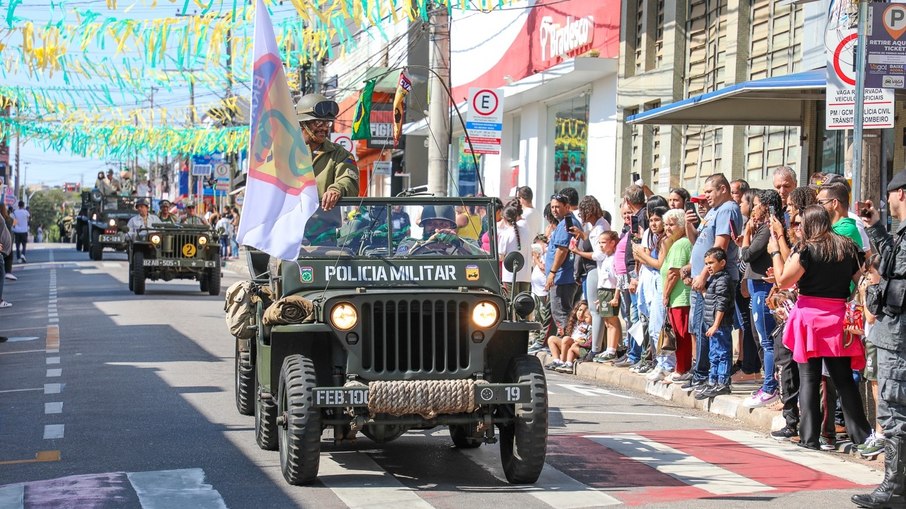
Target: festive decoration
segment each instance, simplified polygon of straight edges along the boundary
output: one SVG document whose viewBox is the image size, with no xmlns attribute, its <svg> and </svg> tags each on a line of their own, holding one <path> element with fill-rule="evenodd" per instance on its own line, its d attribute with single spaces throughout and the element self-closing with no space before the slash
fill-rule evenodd
<svg viewBox="0 0 906 509">
<path fill-rule="evenodd" d="M 367 80 L 367 82 L 361 93 L 357 103 L 353 123 L 352 140 L 371 139 L 371 131 L 370 118 L 372 106 L 372 100 L 373 92 L 377 79 Z"/>
</svg>

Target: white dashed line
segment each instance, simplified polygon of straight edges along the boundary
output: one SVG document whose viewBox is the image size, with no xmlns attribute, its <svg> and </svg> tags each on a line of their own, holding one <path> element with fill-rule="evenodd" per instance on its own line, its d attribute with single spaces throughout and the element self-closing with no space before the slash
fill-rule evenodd
<svg viewBox="0 0 906 509">
<path fill-rule="evenodd" d="M 45 414 L 58 414 L 62 413 L 63 402 L 46 402 L 45 405 Z"/>
<path fill-rule="evenodd" d="M 47 357 L 46 360 L 46 364 L 49 365 L 60 364 L 60 357 Z"/>
<path fill-rule="evenodd" d="M 64 424 L 54 424 L 52 425 L 45 425 L 44 430 L 44 439 L 62 439 L 64 436 Z"/>
<path fill-rule="evenodd" d="M 49 377 L 60 377 L 62 373 L 62 369 L 48 369 L 47 372 L 46 376 Z"/>
<path fill-rule="evenodd" d="M 63 384 L 57 383 L 53 383 L 49 384 L 44 384 L 44 394 L 58 394 L 62 392 Z"/>
</svg>

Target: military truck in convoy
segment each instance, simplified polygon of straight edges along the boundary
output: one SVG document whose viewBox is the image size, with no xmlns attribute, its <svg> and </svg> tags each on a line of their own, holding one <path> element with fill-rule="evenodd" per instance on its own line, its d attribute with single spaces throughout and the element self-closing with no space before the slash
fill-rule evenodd
<svg viewBox="0 0 906 509">
<path fill-rule="evenodd" d="M 128 230 L 127 223 L 136 213 L 134 206 L 138 197 L 124 196 L 103 195 L 100 191 L 95 189 L 89 192 L 90 203 L 86 208 L 86 214 L 83 228 L 84 236 L 80 235 L 81 245 L 89 254 L 89 259 L 98 261 L 103 259 L 103 249 L 112 249 L 119 252 L 127 252 L 128 244 Z"/>
<path fill-rule="evenodd" d="M 190 279 L 197 280 L 201 291 L 213 295 L 219 295 L 221 290 L 221 261 L 219 235 L 210 226 L 167 223 L 155 223 L 147 228 L 141 228 L 129 236 L 128 245 L 129 263 L 128 286 L 137 295 L 145 294 L 146 280 L 157 280 L 170 281 L 174 279 Z"/>
<path fill-rule="evenodd" d="M 453 445 L 463 449 L 499 442 L 504 474 L 510 483 L 534 483 L 545 462 L 548 418 L 547 388 L 543 368 L 537 358 L 527 354 L 528 334 L 539 325 L 526 320 L 535 306 L 530 294 L 507 296 L 503 293 L 494 221 L 489 221 L 490 253 L 479 248 L 478 242 L 457 236 L 453 206 L 484 207 L 492 219 L 499 204 L 487 198 L 344 198 L 330 213 L 320 210 L 306 225 L 306 237 L 298 259 L 287 263 L 251 249 L 248 262 L 253 279 L 227 294 L 227 305 L 252 306 L 236 330 L 236 405 L 241 413 L 254 414 L 256 441 L 262 449 L 278 449 L 283 476 L 291 484 L 305 484 L 317 479 L 323 431 L 330 429 L 335 441 L 355 436 L 359 432 L 380 445 L 391 442 L 410 430 L 448 426 Z M 504 263 L 510 269 L 527 263 L 519 253 L 510 253 Z"/>
</svg>

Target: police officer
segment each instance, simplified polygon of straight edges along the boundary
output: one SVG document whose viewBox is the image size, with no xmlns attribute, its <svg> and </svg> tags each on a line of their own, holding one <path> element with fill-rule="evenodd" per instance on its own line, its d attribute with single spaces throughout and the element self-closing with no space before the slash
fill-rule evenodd
<svg viewBox="0 0 906 509">
<path fill-rule="evenodd" d="M 441 253 L 450 255 L 455 254 L 475 255 L 486 254 L 477 246 L 461 238 L 457 234 L 456 216 L 454 208 L 450 205 L 425 205 L 418 224 L 422 229 L 422 238 L 419 240 L 412 238 L 402 241 L 397 249 L 397 254 L 412 254 L 425 248 L 424 253 L 436 254 Z M 426 248 L 422 246 L 431 246 Z"/>
<path fill-rule="evenodd" d="M 853 495 L 852 502 L 863 508 L 906 507 L 906 320 L 902 319 L 906 306 L 906 216 L 906 170 L 902 170 L 894 176 L 887 187 L 890 214 L 900 222 L 894 239 L 879 222 L 879 214 L 870 201 L 860 204 L 860 214 L 866 222 L 868 235 L 882 257 L 880 268 L 882 279 L 880 284 L 870 288 L 866 295 L 866 307 L 878 317 L 873 330 L 868 339 L 876 346 L 878 371 L 877 375 L 879 399 L 877 416 L 885 437 L 885 474 L 882 482 L 871 494 Z"/>
<path fill-rule="evenodd" d="M 337 103 L 320 94 L 307 94 L 299 99 L 296 105 L 297 118 L 302 128 L 303 139 L 311 151 L 318 192 L 321 197 L 321 207 L 326 211 L 332 209 L 340 197 L 357 196 L 359 191 L 358 172 L 353 155 L 342 147 L 329 141 L 329 135 L 339 110 Z"/>
<path fill-rule="evenodd" d="M 160 201 L 159 208 L 159 218 L 161 223 L 177 223 L 176 217 L 171 213 L 171 208 L 172 204 L 166 199 Z"/>
<path fill-rule="evenodd" d="M 127 224 L 129 231 L 129 235 L 134 238 L 140 228 L 148 228 L 153 224 L 161 222 L 160 218 L 153 214 L 149 214 L 149 203 L 147 199 L 143 198 L 136 201 L 135 207 L 139 214 L 131 218 Z"/>
</svg>

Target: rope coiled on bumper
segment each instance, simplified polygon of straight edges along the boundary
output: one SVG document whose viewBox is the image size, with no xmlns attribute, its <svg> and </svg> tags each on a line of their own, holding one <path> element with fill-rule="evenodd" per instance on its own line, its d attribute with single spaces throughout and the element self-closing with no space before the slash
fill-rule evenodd
<svg viewBox="0 0 906 509">
<path fill-rule="evenodd" d="M 415 414 L 428 419 L 432 419 L 442 414 L 470 413 L 479 408 L 475 401 L 474 384 L 486 382 L 466 379 L 460 380 L 385 381 L 369 382 L 368 407 L 372 415 L 382 413 L 397 416 Z"/>
</svg>

